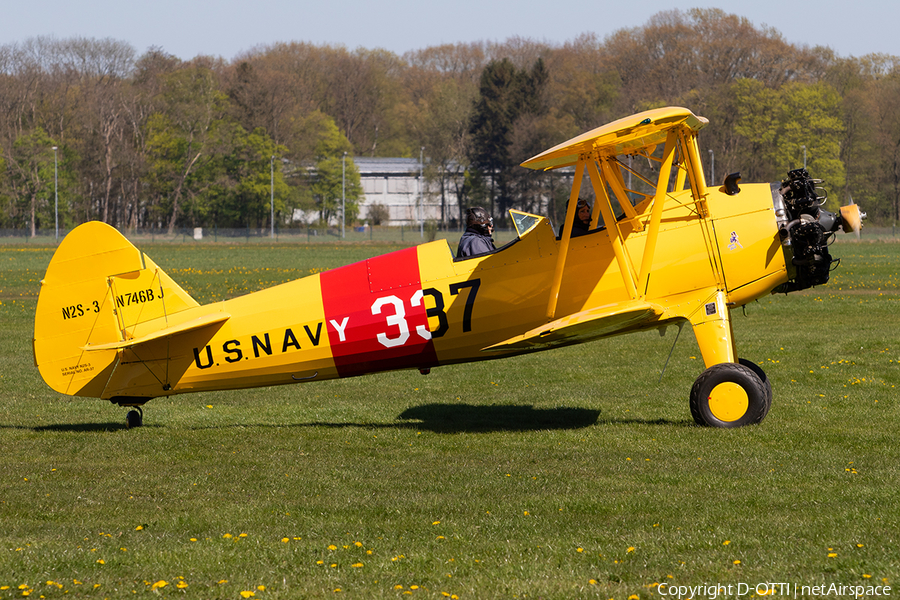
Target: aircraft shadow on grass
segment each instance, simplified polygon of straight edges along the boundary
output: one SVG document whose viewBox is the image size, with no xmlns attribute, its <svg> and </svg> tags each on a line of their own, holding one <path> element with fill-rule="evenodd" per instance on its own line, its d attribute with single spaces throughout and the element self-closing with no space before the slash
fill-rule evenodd
<svg viewBox="0 0 900 600">
<path fill-rule="evenodd" d="M 584 428 L 596 424 L 601 411 L 592 409 L 565 407 L 546 409 L 538 409 L 525 405 L 506 405 L 478 406 L 466 404 L 434 403 L 408 408 L 399 415 L 397 419 L 417 422 L 409 424 L 415 427 L 441 433 L 555 430 Z"/>
<path fill-rule="evenodd" d="M 429 404 L 409 408 L 399 415 L 398 419 L 417 422 L 409 424 L 419 429 L 424 429 L 440 433 L 559 430 L 566 429 L 580 429 L 598 425 L 621 425 L 625 424 L 652 425 L 697 426 L 694 422 L 689 420 L 675 421 L 664 419 L 622 419 L 618 418 L 600 419 L 601 410 L 571 407 L 560 407 L 549 409 L 539 409 L 525 405 L 505 405 L 481 406 L 447 403 L 449 404 Z"/>
<path fill-rule="evenodd" d="M 674 421 L 666 419 L 624 419 L 618 418 L 600 419 L 601 411 L 595 409 L 564 407 L 538 409 L 528 405 L 479 405 L 444 403 L 433 403 L 408 408 L 401 413 L 394 422 L 324 422 L 320 421 L 303 423 L 265 424 L 244 423 L 237 425 L 206 425 L 195 427 L 199 429 L 226 429 L 234 427 L 266 426 L 270 427 L 412 429 L 431 431 L 437 433 L 478 433 L 581 429 L 597 425 L 660 425 L 694 427 L 693 421 Z M 98 423 L 56 424 L 30 428 L 36 432 L 77 432 L 90 433 L 126 430 L 125 424 L 110 422 Z M 151 427 L 165 427 L 161 424 L 144 424 Z"/>
<path fill-rule="evenodd" d="M 30 429 L 35 432 L 73 432 L 98 433 L 123 430 L 128 429 L 124 423 L 116 422 L 106 422 L 102 423 L 68 423 L 56 424 L 32 427 Z M 22 429 L 29 429 L 24 427 Z"/>
</svg>

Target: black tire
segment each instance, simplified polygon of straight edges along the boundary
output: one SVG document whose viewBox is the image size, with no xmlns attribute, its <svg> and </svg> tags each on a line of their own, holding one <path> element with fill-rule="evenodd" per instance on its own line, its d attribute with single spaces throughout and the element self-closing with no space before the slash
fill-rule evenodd
<svg viewBox="0 0 900 600">
<path fill-rule="evenodd" d="M 764 382 L 750 367 L 735 363 L 721 363 L 712 366 L 702 373 L 695 382 L 692 388 L 690 398 L 690 409 L 695 422 L 701 425 L 720 428 L 731 428 L 760 423 L 767 413 L 770 405 L 770 392 Z"/>
<path fill-rule="evenodd" d="M 126 427 L 131 428 L 142 427 L 142 413 L 137 410 L 130 410 L 126 415 Z"/>
<path fill-rule="evenodd" d="M 767 400 L 766 415 L 770 409 L 772 404 L 773 394 L 771 383 L 766 374 L 760 366 L 754 362 L 744 358 L 740 358 L 738 363 L 749 368 L 761 379 L 766 388 L 767 396 Z"/>
</svg>

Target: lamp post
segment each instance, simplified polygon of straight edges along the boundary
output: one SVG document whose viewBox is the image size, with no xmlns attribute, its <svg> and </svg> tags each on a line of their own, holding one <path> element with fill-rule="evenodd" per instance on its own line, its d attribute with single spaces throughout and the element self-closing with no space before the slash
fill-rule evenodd
<svg viewBox="0 0 900 600">
<path fill-rule="evenodd" d="M 807 149 L 805 145 L 800 145 L 803 150 L 803 168 L 806 169 L 807 167 Z"/>
<path fill-rule="evenodd" d="M 270 219 L 271 220 L 270 224 L 271 230 L 270 236 L 273 240 L 275 236 L 274 227 L 274 158 L 276 158 L 272 154 L 270 162 L 270 206 L 271 210 Z"/>
<path fill-rule="evenodd" d="M 419 210 L 420 232 L 420 238 L 424 238 L 424 213 L 423 180 L 423 161 L 424 147 L 420 147 L 420 161 L 419 186 Z"/>
<path fill-rule="evenodd" d="M 55 231 L 56 241 L 59 242 L 59 233 L 58 210 L 58 146 L 53 146 L 52 148 L 54 152 L 54 177 L 55 199 Z"/>
<path fill-rule="evenodd" d="M 714 153 L 713 149 L 709 149 L 710 161 L 710 183 L 715 186 L 715 180 L 714 157 Z"/>
<path fill-rule="evenodd" d="M 345 178 L 345 161 L 348 153 L 345 151 L 342 157 L 342 221 L 341 234 L 342 240 L 345 236 Z"/>
</svg>

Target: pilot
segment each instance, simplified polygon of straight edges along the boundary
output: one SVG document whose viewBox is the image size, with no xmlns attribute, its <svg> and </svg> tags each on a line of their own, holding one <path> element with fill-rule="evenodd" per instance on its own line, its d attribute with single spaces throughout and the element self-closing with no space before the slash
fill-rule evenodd
<svg viewBox="0 0 900 600">
<path fill-rule="evenodd" d="M 577 200 L 576 213 L 572 228 L 571 237 L 577 237 L 588 233 L 590 228 L 592 211 L 591 206 L 585 199 L 580 198 Z M 562 238 L 563 230 L 564 225 L 561 225 L 559 231 L 559 237 Z"/>
<path fill-rule="evenodd" d="M 493 224 L 492 218 L 483 207 L 472 207 L 466 211 L 466 220 L 467 228 L 460 240 L 457 252 L 457 258 L 461 258 L 491 252 L 496 249 L 492 238 Z"/>
</svg>

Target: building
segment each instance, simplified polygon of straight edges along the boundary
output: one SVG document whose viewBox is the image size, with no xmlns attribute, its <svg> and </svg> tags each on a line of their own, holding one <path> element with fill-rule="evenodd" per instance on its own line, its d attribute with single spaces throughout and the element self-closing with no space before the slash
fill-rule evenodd
<svg viewBox="0 0 900 600">
<path fill-rule="evenodd" d="M 437 194 L 432 193 L 422 175 L 422 163 L 416 158 L 384 158 L 354 157 L 354 161 L 360 176 L 360 181 L 364 196 L 360 203 L 360 220 L 368 220 L 373 206 L 382 206 L 386 211 L 387 219 L 382 221 L 382 225 L 397 226 L 407 226 L 418 225 L 420 221 L 441 220 L 441 200 Z"/>
<path fill-rule="evenodd" d="M 359 174 L 363 196 L 360 200 L 358 218 L 362 222 L 369 222 L 373 212 L 378 209 L 382 214 L 380 225 L 415 227 L 429 221 L 442 222 L 442 201 L 438 182 L 425 180 L 423 176 L 423 164 L 416 158 L 383 158 L 354 156 L 353 160 Z M 454 190 L 456 182 L 450 180 L 446 193 L 446 213 L 444 221 L 451 227 L 458 227 L 459 208 Z M 297 209 L 293 220 L 309 222 L 319 216 L 315 213 L 306 213 Z M 564 185 L 571 186 L 572 169 L 563 169 L 560 174 L 569 180 Z"/>
</svg>

